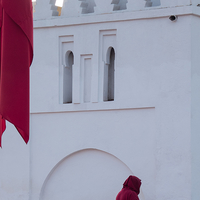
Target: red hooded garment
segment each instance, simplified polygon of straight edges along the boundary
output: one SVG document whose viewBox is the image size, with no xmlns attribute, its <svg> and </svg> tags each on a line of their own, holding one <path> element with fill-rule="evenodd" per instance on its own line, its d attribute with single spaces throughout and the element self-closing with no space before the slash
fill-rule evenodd
<svg viewBox="0 0 200 200">
<path fill-rule="evenodd" d="M 32 0 L 0 0 L 0 147 L 1 145 L 1 137 L 6 127 L 5 124 L 5 120 L 11 122 L 17 129 L 27 144 L 29 137 L 29 67 L 31 64 L 33 56 L 33 27 L 32 4 Z"/>
<path fill-rule="evenodd" d="M 140 192 L 141 180 L 135 176 L 129 176 L 124 183 L 123 186 L 122 190 L 119 192 L 116 198 L 116 200 L 139 200 L 138 195 Z"/>
</svg>

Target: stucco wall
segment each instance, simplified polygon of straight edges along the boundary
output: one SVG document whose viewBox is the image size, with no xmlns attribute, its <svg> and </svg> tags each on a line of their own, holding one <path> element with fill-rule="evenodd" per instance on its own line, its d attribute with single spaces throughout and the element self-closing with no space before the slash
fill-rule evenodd
<svg viewBox="0 0 200 200">
<path fill-rule="evenodd" d="M 97 16 L 91 15 L 80 18 L 59 19 L 35 22 L 35 46 L 36 52 L 31 74 L 31 92 L 32 102 L 31 106 L 32 116 L 32 155 L 31 177 L 33 181 L 32 188 L 32 199 L 38 199 L 41 192 L 41 199 L 46 198 L 40 189 L 50 187 L 46 178 L 53 168 L 64 158 L 74 152 L 90 148 L 101 150 L 115 156 L 128 166 L 133 173 L 142 179 L 142 192 L 145 199 L 191 199 L 190 127 L 191 83 L 191 16 L 185 15 L 185 10 L 178 9 L 164 9 L 163 12 L 148 10 L 138 16 L 138 13 L 120 13 L 111 15 Z M 110 102 L 103 102 L 102 95 L 102 78 L 101 71 L 104 59 L 103 53 L 106 42 L 112 44 L 115 50 L 115 100 Z M 63 62 L 62 59 L 63 49 L 67 51 L 67 47 L 74 53 L 73 77 L 77 78 L 73 84 L 74 100 L 73 104 L 62 104 L 61 96 L 62 91 L 60 83 Z M 91 102 L 83 103 L 81 95 L 81 55 L 92 55 Z M 176 14 L 180 14 L 177 22 L 172 22 L 167 18 L 170 13 Z M 102 39 L 102 33 L 115 35 L 115 39 Z M 116 176 L 119 189 L 122 185 L 122 178 Z M 79 193 L 84 193 L 86 186 L 77 189 Z M 62 47 L 63 40 L 71 44 Z M 76 177 L 76 170 L 71 169 L 71 173 Z M 112 184 L 109 189 L 116 190 Z M 84 175 L 84 167 L 80 169 Z M 48 188 L 44 194 L 48 195 Z M 67 182 L 60 181 L 61 185 Z M 57 23 L 61 26 L 55 27 Z M 67 173 L 63 171 L 63 176 Z M 104 181 L 103 177 L 99 181 Z"/>
<path fill-rule="evenodd" d="M 30 184 L 29 186 L 30 181 L 29 177 L 30 169 L 29 150 L 30 144 L 26 145 L 15 129 L 15 127 L 9 123 L 7 123 L 7 127 L 6 130 L 3 135 L 2 140 L 2 149 L 0 149 L 0 161 L 1 165 L 0 170 L 0 199 L 13 200 L 13 199 L 18 200 L 27 200 L 29 197 L 29 190 Z"/>
</svg>

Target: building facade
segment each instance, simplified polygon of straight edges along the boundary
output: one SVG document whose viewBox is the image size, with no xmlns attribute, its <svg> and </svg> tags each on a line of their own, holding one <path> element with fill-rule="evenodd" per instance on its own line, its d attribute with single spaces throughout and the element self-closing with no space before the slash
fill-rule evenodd
<svg viewBox="0 0 200 200">
<path fill-rule="evenodd" d="M 0 173 L 0 199 L 24 200 L 91 199 L 114 199 L 121 188 L 124 180 L 131 174 L 138 176 L 142 181 L 140 200 L 195 200 L 200 198 L 199 188 L 200 184 L 200 159 L 199 155 L 200 107 L 200 9 L 198 0 L 149 0 L 145 1 L 139 0 L 111 0 L 69 0 L 64 3 L 62 9 L 55 6 L 55 1 L 43 0 L 37 0 L 34 6 L 34 60 L 30 70 L 31 76 L 31 135 L 29 144 L 25 145 L 12 125 L 8 126 L 2 142 L 3 147 L 0 151 L 1 168 Z"/>
</svg>

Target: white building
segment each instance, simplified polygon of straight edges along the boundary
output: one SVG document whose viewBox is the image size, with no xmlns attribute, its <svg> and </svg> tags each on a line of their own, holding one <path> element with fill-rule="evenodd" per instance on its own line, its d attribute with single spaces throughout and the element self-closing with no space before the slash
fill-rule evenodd
<svg viewBox="0 0 200 200">
<path fill-rule="evenodd" d="M 9 125 L 3 136 L 2 143 L 3 147 L 0 151 L 0 200 L 59 200 L 63 199 L 72 200 L 114 200 L 124 181 L 131 174 L 138 176 L 142 181 L 140 200 L 200 200 L 200 155 L 200 65 L 200 13 L 199 0 L 127 0 L 68 0 L 64 3 L 60 17 L 52 0 L 50 5 L 48 0 L 37 0 L 35 7 L 34 20 L 34 61 L 31 67 L 31 137 L 28 145 L 25 144 L 13 126 Z"/>
</svg>

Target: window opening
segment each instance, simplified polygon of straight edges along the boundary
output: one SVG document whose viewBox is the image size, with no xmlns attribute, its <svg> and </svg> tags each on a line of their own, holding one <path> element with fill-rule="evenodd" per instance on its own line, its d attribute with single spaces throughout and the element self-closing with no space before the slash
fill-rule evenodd
<svg viewBox="0 0 200 200">
<path fill-rule="evenodd" d="M 114 101 L 114 79 L 115 63 L 115 53 L 114 48 L 110 47 L 108 50 L 107 54 L 108 62 L 105 64 L 104 69 L 104 93 L 103 97 L 104 101 Z"/>
<path fill-rule="evenodd" d="M 72 103 L 72 83 L 73 79 L 72 81 L 73 76 L 72 69 L 74 62 L 74 56 L 72 52 L 70 50 L 68 53 L 67 51 L 65 58 L 66 66 L 64 66 L 63 73 L 64 71 L 63 76 L 64 74 L 63 81 L 63 102 L 64 104 L 71 103 Z"/>
</svg>

